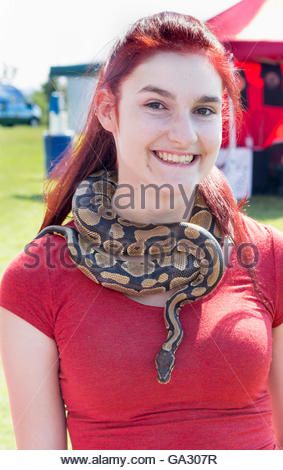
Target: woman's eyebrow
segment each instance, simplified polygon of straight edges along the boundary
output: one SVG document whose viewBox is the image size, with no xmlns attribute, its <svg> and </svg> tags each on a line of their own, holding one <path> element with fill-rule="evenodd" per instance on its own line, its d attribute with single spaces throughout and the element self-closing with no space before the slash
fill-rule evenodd
<svg viewBox="0 0 283 470">
<path fill-rule="evenodd" d="M 172 99 L 176 99 L 176 96 L 170 92 L 168 91 L 155 86 L 149 85 L 142 88 L 142 89 L 138 91 L 138 93 L 145 92 L 153 92 L 165 97 L 171 98 Z"/>
<path fill-rule="evenodd" d="M 217 96 L 212 96 L 204 95 L 195 100 L 197 101 L 196 102 L 203 104 L 204 103 L 214 103 L 221 104 L 222 100 Z"/>
<path fill-rule="evenodd" d="M 177 99 L 175 95 L 168 91 L 155 86 L 149 85 L 148 85 L 139 90 L 138 93 L 147 92 L 153 92 L 165 97 L 173 99 Z M 195 101 L 202 104 L 205 103 L 215 103 L 219 104 L 223 101 L 217 96 L 215 96 L 203 95 L 198 98 Z"/>
</svg>

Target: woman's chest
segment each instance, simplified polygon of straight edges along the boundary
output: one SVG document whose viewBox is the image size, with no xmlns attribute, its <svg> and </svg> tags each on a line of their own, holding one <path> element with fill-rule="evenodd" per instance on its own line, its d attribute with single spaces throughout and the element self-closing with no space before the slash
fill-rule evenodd
<svg viewBox="0 0 283 470">
<path fill-rule="evenodd" d="M 216 296 L 203 301 L 185 305 L 180 314 L 184 332 L 184 337 L 176 353 L 176 362 L 170 384 L 162 385 L 157 382 L 157 372 L 155 366 L 155 357 L 167 336 L 164 319 L 163 308 L 151 307 L 136 303 L 120 294 L 101 288 L 95 300 L 87 298 L 65 306 L 58 320 L 56 330 L 56 339 L 60 354 L 60 378 L 65 401 L 71 406 L 78 406 L 78 399 L 82 408 L 98 409 L 110 416 L 116 416 L 118 406 L 122 415 L 131 413 L 132 407 L 156 406 L 161 402 L 168 400 L 175 402 L 182 399 L 191 406 L 233 407 L 244 406 L 251 397 L 256 397 L 266 384 L 271 360 L 271 322 L 268 314 L 258 300 L 251 295 L 245 295 L 238 286 L 231 285 L 220 290 Z"/>
</svg>

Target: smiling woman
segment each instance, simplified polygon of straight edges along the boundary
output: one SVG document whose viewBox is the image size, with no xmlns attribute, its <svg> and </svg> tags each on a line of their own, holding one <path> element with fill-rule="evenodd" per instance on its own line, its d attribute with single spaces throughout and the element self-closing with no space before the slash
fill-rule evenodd
<svg viewBox="0 0 283 470">
<path fill-rule="evenodd" d="M 283 235 L 270 227 L 256 222 L 241 212 L 224 177 L 215 166 L 228 115 L 227 97 L 232 100 L 236 114 L 240 120 L 239 81 L 230 56 L 207 28 L 194 17 L 171 12 L 163 12 L 137 21 L 116 45 L 101 71 L 85 129 L 75 149 L 57 167 L 46 193 L 46 212 L 40 233 L 8 267 L 1 283 L 1 347 L 18 449 L 66 448 L 66 426 L 74 449 L 272 449 L 283 445 L 283 374 L 281 358 L 283 353 L 283 296 L 279 287 L 283 281 Z M 71 212 L 71 220 L 64 223 Z"/>
<path fill-rule="evenodd" d="M 128 208 L 115 208 L 121 217 L 138 222 L 154 223 L 157 216 L 160 223 L 179 222 L 185 212 L 185 204 L 180 187 L 190 199 L 196 185 L 206 177 L 216 161 L 222 138 L 222 79 L 205 55 L 189 53 L 163 52 L 155 54 L 137 67 L 121 85 L 119 105 L 119 122 L 113 110 L 109 121 L 108 101 L 102 99 L 98 103 L 97 115 L 101 123 L 113 136 L 117 150 L 117 159 L 119 171 L 120 194 L 124 184 L 132 184 L 136 190 L 134 204 Z M 141 200 L 138 189 L 141 184 L 160 186 L 165 183 L 170 183 L 174 191 L 173 195 L 164 189 L 162 201 L 159 208 L 156 207 L 152 192 L 148 191 L 146 195 L 145 207 L 141 208 Z M 149 76 L 152 85 L 147 85 Z"/>
</svg>

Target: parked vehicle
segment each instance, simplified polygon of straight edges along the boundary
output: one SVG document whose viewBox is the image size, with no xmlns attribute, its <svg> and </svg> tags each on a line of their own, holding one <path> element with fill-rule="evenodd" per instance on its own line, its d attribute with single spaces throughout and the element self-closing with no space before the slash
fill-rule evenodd
<svg viewBox="0 0 283 470">
<path fill-rule="evenodd" d="M 0 124 L 4 126 L 12 126 L 18 124 L 27 124 L 35 127 L 39 125 L 41 116 L 41 110 L 38 105 L 26 101 L 26 100 L 22 92 L 16 88 L 10 85 L 0 84 Z"/>
</svg>

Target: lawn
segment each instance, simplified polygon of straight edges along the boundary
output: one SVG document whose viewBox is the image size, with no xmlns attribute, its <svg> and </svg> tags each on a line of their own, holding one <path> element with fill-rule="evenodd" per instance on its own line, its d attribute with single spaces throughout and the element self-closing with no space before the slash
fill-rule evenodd
<svg viewBox="0 0 283 470">
<path fill-rule="evenodd" d="M 44 176 L 43 128 L 32 128 L 24 127 L 0 128 L 0 199 L 1 203 L 0 220 L 1 227 L 0 240 L 2 248 L 0 256 L 0 275 L 8 263 L 35 235 L 42 221 L 43 213 L 42 192 Z M 248 214 L 262 222 L 270 224 L 283 231 L 283 198 L 271 196 L 256 196 L 251 198 L 250 205 L 247 209 Z M 8 397 L 2 370 L 0 366 L 0 449 L 15 449 L 15 441 L 13 436 L 11 420 L 8 407 Z"/>
<path fill-rule="evenodd" d="M 0 237 L 1 246 L 6 248 L 1 250 L 0 263 L 0 274 L 5 266 L 23 247 L 27 242 L 33 238 L 35 233 L 39 227 L 43 214 L 42 193 L 44 170 L 43 137 L 43 128 L 30 128 L 26 127 L 4 128 L 0 127 L 0 202 L 1 206 L 0 217 L 0 224 L 1 228 Z"/>
</svg>

